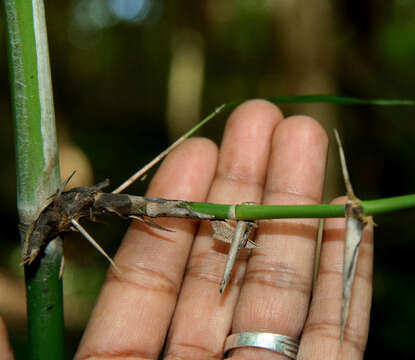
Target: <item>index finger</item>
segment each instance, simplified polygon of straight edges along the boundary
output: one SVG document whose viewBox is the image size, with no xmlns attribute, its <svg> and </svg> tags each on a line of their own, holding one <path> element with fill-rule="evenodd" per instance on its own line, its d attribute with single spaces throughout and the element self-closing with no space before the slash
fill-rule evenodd
<svg viewBox="0 0 415 360">
<path fill-rule="evenodd" d="M 152 228 L 137 222 L 132 224 L 114 260 L 123 275 L 118 277 L 110 270 L 77 353 L 76 359 L 132 358 L 157 358 L 162 348 L 175 306 L 178 292 L 180 288 L 187 259 L 198 223 L 187 219 L 164 219 L 158 224 L 176 231 L 171 233 Z M 205 201 L 216 166 L 217 149 L 213 143 L 205 139 L 192 139 L 187 141 L 171 153 L 163 163 L 151 183 L 147 196 L 199 201 Z"/>
</svg>

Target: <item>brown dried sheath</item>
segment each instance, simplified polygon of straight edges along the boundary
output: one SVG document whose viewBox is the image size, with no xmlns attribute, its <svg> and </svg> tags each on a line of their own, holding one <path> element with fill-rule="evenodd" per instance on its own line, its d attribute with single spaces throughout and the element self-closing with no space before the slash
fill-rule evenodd
<svg viewBox="0 0 415 360">
<path fill-rule="evenodd" d="M 145 216 L 152 217 L 160 217 L 164 216 L 192 218 L 208 220 L 214 218 L 213 216 L 196 212 L 190 209 L 186 206 L 186 202 L 178 200 L 172 200 L 156 199 L 130 195 L 105 193 L 100 191 L 110 183 L 106 181 L 91 187 L 78 187 L 62 193 L 59 192 L 53 196 L 53 200 L 40 214 L 37 220 L 27 231 L 27 240 L 24 249 L 22 264 L 33 262 L 42 248 L 52 239 L 58 235 L 73 230 L 72 220 L 86 219 L 93 221 L 100 216 L 112 213 L 127 218 L 132 216 L 141 217 Z"/>
</svg>

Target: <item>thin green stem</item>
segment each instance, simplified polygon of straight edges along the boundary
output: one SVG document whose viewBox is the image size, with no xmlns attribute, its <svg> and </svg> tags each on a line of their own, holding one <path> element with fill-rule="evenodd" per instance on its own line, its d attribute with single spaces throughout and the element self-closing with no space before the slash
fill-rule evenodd
<svg viewBox="0 0 415 360">
<path fill-rule="evenodd" d="M 411 100 L 369 99 L 362 99 L 321 94 L 316 94 L 314 95 L 290 96 L 277 96 L 264 99 L 276 104 L 291 103 L 330 103 L 346 105 L 365 105 L 388 106 L 413 106 L 415 102 Z M 247 100 L 240 100 L 226 103 L 218 107 L 211 113 L 189 130 L 166 149 L 114 190 L 113 193 L 119 193 L 124 190 L 145 173 L 164 158 L 169 153 L 186 139 L 192 135 L 209 121 L 221 113 L 222 111 L 232 109 L 245 102 Z"/>
<path fill-rule="evenodd" d="M 55 192 L 60 183 L 57 144 L 54 117 L 53 102 L 43 0 L 4 0 L 7 28 L 7 36 L 13 112 L 14 116 L 17 172 L 17 204 L 20 222 L 23 229 L 21 236 L 24 242 L 26 228 L 36 220 L 49 196 Z M 32 350 L 32 359 L 64 359 L 64 339 L 62 283 L 59 274 L 62 252 L 61 240 L 53 240 L 38 259 L 31 265 L 25 267 L 29 339 Z"/>
<path fill-rule="evenodd" d="M 251 220 L 266 219 L 289 218 L 320 218 L 341 217 L 345 217 L 345 206 L 341 204 L 294 205 L 252 205 L 243 204 L 237 205 L 191 202 L 186 204 L 186 207 L 196 212 L 200 213 L 213 215 L 216 219 L 232 219 Z M 360 202 L 365 216 L 370 216 L 382 213 L 405 209 L 415 207 L 415 194 L 375 200 L 364 201 Z"/>
<path fill-rule="evenodd" d="M 329 95 L 327 94 L 309 94 L 311 95 L 289 96 L 275 96 L 264 99 L 275 104 L 294 103 L 329 103 L 341 105 L 364 105 L 387 106 L 411 106 L 415 105 L 415 103 L 413 100 L 403 99 L 362 99 L 349 97 Z M 247 100 L 240 100 L 227 103 L 223 107 L 227 109 L 234 108 Z"/>
<path fill-rule="evenodd" d="M 402 210 L 415 207 L 415 193 L 407 195 L 389 198 L 375 200 L 371 200 L 362 202 L 363 209 L 366 215 L 374 215 L 393 211 Z"/>
<path fill-rule="evenodd" d="M 194 202 L 187 205 L 192 210 L 200 213 L 213 215 L 216 219 L 232 219 L 251 220 L 266 219 L 289 218 L 315 218 L 338 217 L 344 217 L 344 205 L 339 204 L 335 205 L 320 204 L 314 205 L 244 205 L 246 204 L 235 205 L 219 204 Z"/>
</svg>

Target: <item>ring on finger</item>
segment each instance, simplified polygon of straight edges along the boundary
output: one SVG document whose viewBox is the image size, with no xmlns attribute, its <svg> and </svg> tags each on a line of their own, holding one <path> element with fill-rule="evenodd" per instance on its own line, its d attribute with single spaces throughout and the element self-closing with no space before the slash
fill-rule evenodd
<svg viewBox="0 0 415 360">
<path fill-rule="evenodd" d="M 243 332 L 229 335 L 225 341 L 224 354 L 233 349 L 243 347 L 255 347 L 274 351 L 286 355 L 290 359 L 296 359 L 298 351 L 299 340 L 291 337 L 279 334 L 260 332 Z"/>
</svg>

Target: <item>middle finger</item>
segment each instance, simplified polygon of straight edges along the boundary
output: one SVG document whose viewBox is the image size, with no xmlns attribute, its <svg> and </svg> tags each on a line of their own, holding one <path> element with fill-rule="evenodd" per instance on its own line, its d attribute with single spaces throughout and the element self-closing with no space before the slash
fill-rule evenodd
<svg viewBox="0 0 415 360">
<path fill-rule="evenodd" d="M 195 241 L 189 261 L 186 275 L 177 305 L 170 331 L 166 359 L 186 358 L 193 359 L 216 359 L 222 357 L 224 339 L 231 326 L 232 316 L 239 292 L 238 279 L 240 280 L 244 272 L 244 264 L 241 260 L 235 266 L 233 276 L 226 292 L 221 296 L 219 292 L 219 286 L 226 258 L 226 246 L 211 238 L 209 224 L 203 224 Z M 277 107 L 267 102 L 255 100 L 245 103 L 234 111 L 227 124 L 220 152 L 217 172 L 208 197 L 209 202 L 235 203 L 261 200 L 267 165 L 271 147 L 272 134 L 277 122 L 283 118 Z"/>
</svg>

